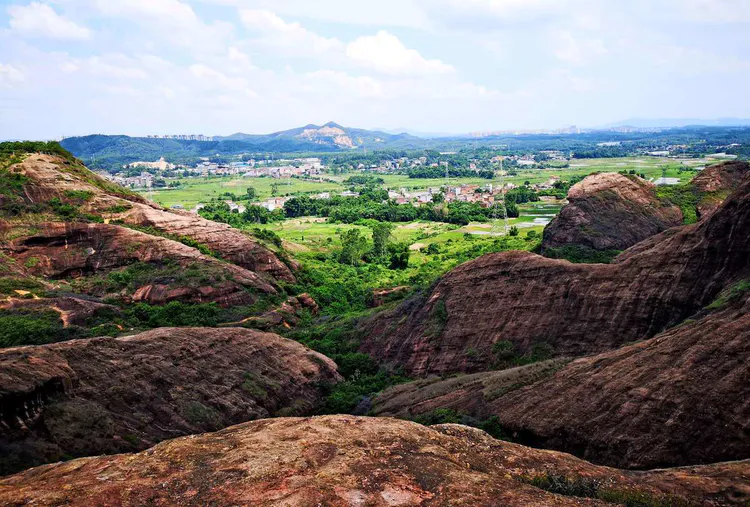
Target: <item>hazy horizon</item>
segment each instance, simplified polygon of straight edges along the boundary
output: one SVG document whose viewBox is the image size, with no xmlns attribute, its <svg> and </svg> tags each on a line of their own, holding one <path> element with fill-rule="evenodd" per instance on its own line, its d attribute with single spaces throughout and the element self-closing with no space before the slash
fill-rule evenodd
<svg viewBox="0 0 750 507">
<path fill-rule="evenodd" d="M 389 0 L 353 3 L 337 0 L 272 2 L 268 0 L 47 0 L 0 0 L 0 139 L 51 138 L 98 133 L 130 135 L 268 133 L 330 120 L 349 127 L 430 133 L 464 134 L 476 131 L 555 129 L 570 125 L 592 129 L 632 119 L 750 118 L 746 91 L 750 86 L 750 8 L 744 0 L 644 0 L 603 2 L 594 0 Z"/>
</svg>

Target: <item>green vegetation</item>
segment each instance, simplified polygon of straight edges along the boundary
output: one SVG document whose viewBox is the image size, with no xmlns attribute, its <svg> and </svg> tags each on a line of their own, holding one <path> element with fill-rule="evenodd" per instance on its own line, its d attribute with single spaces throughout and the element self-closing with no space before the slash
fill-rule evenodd
<svg viewBox="0 0 750 507">
<path fill-rule="evenodd" d="M 372 357 L 358 352 L 361 335 L 358 326 L 360 319 L 368 317 L 368 311 L 353 315 L 337 318 L 305 328 L 298 329 L 290 333 L 290 337 L 333 359 L 339 367 L 339 371 L 345 380 L 333 386 L 326 386 L 325 401 L 320 411 L 321 414 L 352 413 L 359 407 L 359 412 L 363 413 L 369 410 L 369 400 L 376 394 L 390 386 L 411 380 L 397 372 L 390 372 L 380 367 Z"/>
<path fill-rule="evenodd" d="M 545 342 L 540 342 L 533 344 L 530 350 L 524 354 L 520 354 L 516 351 L 515 346 L 511 341 L 505 340 L 501 340 L 492 345 L 492 352 L 495 357 L 495 367 L 501 369 L 527 365 L 551 359 L 554 355 L 554 348 L 549 344 Z"/>
<path fill-rule="evenodd" d="M 707 310 L 716 310 L 721 309 L 728 305 L 741 299 L 748 293 L 750 292 L 750 280 L 741 280 L 724 291 L 722 293 L 716 300 L 706 307 Z"/>
<path fill-rule="evenodd" d="M 0 142 L 0 162 L 20 157 L 30 153 L 42 153 L 59 156 L 70 162 L 77 162 L 74 156 L 57 142 L 52 141 L 48 142 L 23 141 L 17 142 Z"/>
<path fill-rule="evenodd" d="M 660 186 L 656 188 L 656 193 L 659 198 L 664 200 L 677 206 L 681 209 L 683 216 L 684 223 L 689 224 L 696 223 L 698 219 L 697 212 L 697 206 L 701 198 L 701 193 L 693 186 L 689 184 L 669 186 L 667 185 Z"/>
<path fill-rule="evenodd" d="M 575 497 L 597 499 L 628 507 L 687 507 L 694 504 L 681 497 L 662 495 L 656 495 L 649 492 L 635 489 L 619 489 L 614 487 L 612 480 L 581 476 L 569 477 L 564 475 L 551 473 L 545 473 L 540 475 L 515 477 L 519 481 L 556 494 Z"/>
<path fill-rule="evenodd" d="M 165 232 L 156 228 L 149 226 L 143 226 L 131 224 L 120 223 L 119 225 L 151 235 L 161 237 L 175 241 L 196 249 L 204 255 L 216 258 L 221 260 L 221 256 L 217 253 L 213 251 L 206 245 L 195 240 L 188 236 L 179 235 Z"/>
<path fill-rule="evenodd" d="M 51 310 L 16 309 L 12 310 L 0 310 L 0 347 L 10 347 L 28 345 L 37 345 L 90 336 L 90 331 L 82 327 L 74 326 L 64 327 L 60 318 L 60 314 Z"/>
<path fill-rule="evenodd" d="M 40 291 L 44 289 L 44 286 L 39 282 L 33 279 L 9 276 L 2 276 L 0 279 L 0 294 L 7 295 L 17 296 L 17 294 L 14 292 L 18 290 L 23 291 Z"/>
<path fill-rule="evenodd" d="M 512 438 L 506 433 L 501 425 L 497 416 L 492 416 L 483 420 L 479 420 L 466 414 L 457 411 L 453 409 L 435 409 L 433 411 L 416 416 L 412 419 L 413 421 L 426 426 L 441 424 L 460 424 L 480 429 L 486 432 L 495 438 L 501 440 L 512 441 Z"/>
</svg>

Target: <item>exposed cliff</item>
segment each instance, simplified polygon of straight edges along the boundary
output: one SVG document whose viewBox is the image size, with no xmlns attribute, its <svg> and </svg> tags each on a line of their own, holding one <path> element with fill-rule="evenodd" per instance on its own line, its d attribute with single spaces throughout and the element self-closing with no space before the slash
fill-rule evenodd
<svg viewBox="0 0 750 507">
<path fill-rule="evenodd" d="M 648 338 L 682 321 L 713 301 L 722 290 L 750 273 L 750 181 L 746 181 L 710 218 L 697 224 L 669 230 L 634 247 L 634 252 L 626 251 L 614 265 L 572 264 L 566 261 L 547 259 L 530 253 L 514 252 L 487 255 L 460 266 L 447 274 L 423 297 L 406 301 L 395 310 L 375 316 L 363 330 L 362 351 L 415 375 L 487 370 L 497 363 L 492 344 L 509 340 L 521 354 L 530 351 L 534 344 L 547 343 L 559 355 L 577 356 L 609 350 L 631 341 Z"/>
<path fill-rule="evenodd" d="M 277 415 L 305 414 L 314 409 L 321 400 L 323 384 L 337 382 L 340 378 L 332 361 L 298 343 L 273 334 L 241 329 L 185 328 L 164 328 L 128 337 L 75 340 L 51 345 L 0 349 L 0 473 L 8 473 L 32 466 L 74 456 L 106 454 L 144 449 L 159 441 L 177 436 L 219 429 L 240 422 Z"/>
<path fill-rule="evenodd" d="M 563 207 L 559 215 L 544 229 L 542 246 L 543 250 L 572 246 L 587 248 L 600 251 L 613 250 L 624 250 L 653 235 L 683 223 L 683 217 L 679 207 L 659 199 L 655 194 L 653 185 L 635 176 L 627 176 L 616 173 L 600 173 L 590 175 L 572 187 L 568 194 L 569 204 Z"/>
<path fill-rule="evenodd" d="M 18 197 L 23 201 L 25 209 L 43 215 L 34 222 L 44 221 L 51 222 L 54 218 L 67 217 L 66 222 L 89 221 L 104 221 L 119 229 L 125 229 L 120 224 L 137 227 L 150 236 L 163 236 L 189 244 L 193 248 L 198 247 L 242 268 L 267 277 L 267 281 L 272 283 L 277 280 L 294 281 L 294 275 L 278 255 L 252 237 L 227 225 L 210 221 L 189 213 L 167 211 L 118 186 L 99 177 L 81 165 L 53 155 L 32 154 L 26 157 L 23 162 L 10 166 L 7 171 L 20 178 Z M 14 239 L 23 238 L 21 227 L 34 225 L 23 221 L 23 214 L 11 222 L 16 231 Z M 43 213 L 49 208 L 57 213 L 57 217 Z"/>
<path fill-rule="evenodd" d="M 423 380 L 391 388 L 376 398 L 372 413 L 410 418 L 423 417 L 441 409 L 449 409 L 480 421 L 494 416 L 508 434 L 527 444 L 563 450 L 595 462 L 625 468 L 646 468 L 689 465 L 747 458 L 750 454 L 750 381 L 750 282 L 739 282 L 713 305 L 717 310 L 708 311 L 651 339 L 613 351 L 578 360 L 563 367 L 561 362 L 545 362 L 514 369 L 461 376 L 444 380 Z"/>
<path fill-rule="evenodd" d="M 215 433 L 171 440 L 139 454 L 83 459 L 42 467 L 0 480 L 0 503 L 45 505 L 123 505 L 308 506 L 319 505 L 347 507 L 354 505 L 391 506 L 556 506 L 617 505 L 629 500 L 632 505 L 718 505 L 732 503 L 740 505 L 750 496 L 748 461 L 680 470 L 635 473 L 594 466 L 565 454 L 536 450 L 495 440 L 481 431 L 451 424 L 429 428 L 405 421 L 339 416 L 315 418 L 266 420 L 247 423 Z M 582 497 L 550 493 L 566 487 Z"/>
</svg>

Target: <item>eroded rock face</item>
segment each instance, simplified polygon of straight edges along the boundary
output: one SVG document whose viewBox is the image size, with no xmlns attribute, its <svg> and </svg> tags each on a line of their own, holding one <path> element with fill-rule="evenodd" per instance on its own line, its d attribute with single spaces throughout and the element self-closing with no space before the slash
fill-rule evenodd
<svg viewBox="0 0 750 507">
<path fill-rule="evenodd" d="M 176 279 L 168 282 L 139 288 L 133 295 L 134 300 L 160 304 L 175 300 L 191 302 L 218 302 L 224 305 L 235 304 L 251 304 L 257 294 L 275 294 L 276 290 L 267 279 L 254 272 L 200 253 L 197 249 L 169 239 L 110 224 L 62 223 L 57 222 L 36 225 L 32 233 L 18 234 L 10 227 L 0 227 L 7 236 L 19 236 L 14 240 L 6 242 L 0 250 L 20 264 L 27 266 L 27 272 L 36 276 L 53 279 L 76 278 L 129 266 L 135 262 L 158 264 L 166 262 L 176 263 L 183 267 L 198 266 L 207 280 L 202 284 L 185 285 L 185 280 Z"/>
<path fill-rule="evenodd" d="M 613 349 L 625 343 L 650 337 L 682 321 L 713 301 L 727 284 L 750 274 L 750 180 L 727 200 L 715 214 L 698 224 L 670 230 L 633 248 L 633 254 L 627 251 L 612 265 L 577 265 L 524 252 L 510 252 L 487 255 L 453 269 L 424 297 L 407 301 L 394 311 L 379 315 L 365 326 L 361 349 L 388 364 L 403 368 L 412 375 L 481 371 L 492 368 L 496 359 L 491 347 L 498 341 L 509 340 L 522 352 L 541 342 L 549 343 L 558 355 L 579 356 Z"/>
<path fill-rule="evenodd" d="M 524 483 L 521 479 L 552 474 L 573 479 L 582 477 L 608 491 L 629 492 L 653 500 L 688 498 L 703 505 L 717 505 L 726 501 L 740 504 L 750 493 L 747 481 L 750 464 L 743 462 L 674 471 L 657 471 L 638 474 L 595 466 L 565 454 L 531 449 L 493 439 L 481 431 L 457 425 L 426 427 L 400 420 L 332 416 L 315 418 L 277 419 L 251 422 L 218 432 L 168 441 L 140 454 L 83 459 L 39 468 L 0 480 L 0 502 L 9 504 L 60 505 L 125 505 L 310 506 L 319 505 L 347 507 L 354 505 L 393 506 L 554 506 L 609 505 L 597 500 L 556 495 Z"/>
<path fill-rule="evenodd" d="M 566 451 L 594 462 L 622 468 L 647 468 L 700 464 L 748 458 L 750 452 L 750 407 L 746 401 L 750 396 L 750 301 L 728 303 L 727 308 L 704 315 L 643 342 L 569 363 L 545 362 L 514 369 L 460 376 L 454 378 L 422 380 L 393 387 L 375 398 L 372 414 L 412 418 L 440 409 L 451 409 L 479 420 L 495 416 L 508 432 L 523 443 Z"/>
<path fill-rule="evenodd" d="M 24 186 L 25 198 L 32 203 L 45 202 L 54 197 L 64 197 L 71 192 L 85 192 L 90 194 L 83 207 L 87 212 L 104 217 L 109 220 L 120 220 L 130 225 L 153 228 L 176 237 L 186 237 L 204 245 L 224 259 L 250 271 L 266 275 L 271 280 L 281 280 L 293 282 L 295 278 L 292 272 L 277 255 L 250 236 L 227 225 L 209 221 L 191 213 L 167 211 L 135 194 L 103 180 L 83 166 L 77 166 L 61 158 L 49 155 L 36 154 L 28 156 L 24 162 L 13 167 L 13 171 L 20 172 L 29 180 Z"/>
<path fill-rule="evenodd" d="M 708 167 L 693 179 L 691 183 L 698 192 L 705 194 L 698 204 L 697 209 L 699 217 L 703 218 L 710 215 L 717 210 L 725 197 L 733 192 L 739 187 L 750 172 L 750 163 L 743 161 L 728 161 Z"/>
<path fill-rule="evenodd" d="M 672 227 L 682 225 L 683 217 L 679 207 L 670 204 L 666 204 L 656 197 L 653 185 L 635 176 L 627 176 L 616 173 L 600 173 L 590 175 L 570 189 L 568 196 L 569 204 L 563 207 L 559 214 L 544 230 L 542 248 L 547 249 L 575 245 L 601 251 L 610 250 L 624 250 L 649 237 Z"/>
<path fill-rule="evenodd" d="M 750 298 L 744 302 L 710 314 L 702 319 L 681 325 L 649 340 L 614 351 L 578 360 L 546 379 L 532 386 L 512 392 L 490 404 L 490 412 L 497 415 L 508 428 L 519 432 L 522 441 L 571 452 L 590 460 L 618 467 L 643 468 L 699 464 L 748 458 L 750 452 L 750 373 Z"/>
<path fill-rule="evenodd" d="M 163 328 L 128 337 L 75 340 L 56 344 L 0 350 L 0 474 L 7 474 L 27 467 L 71 457 L 141 450 L 167 438 L 218 429 L 249 420 L 277 415 L 301 415 L 313 410 L 322 398 L 321 384 L 337 382 L 340 378 L 332 361 L 298 343 L 273 334 L 243 329 L 185 328 Z"/>
<path fill-rule="evenodd" d="M 115 216 L 130 224 L 151 227 L 170 234 L 188 237 L 206 246 L 227 261 L 254 272 L 267 274 L 274 279 L 292 282 L 296 281 L 292 271 L 271 251 L 242 232 L 227 225 L 207 220 L 197 215 L 186 212 L 169 212 L 146 205 L 134 204 L 131 210 Z"/>
</svg>

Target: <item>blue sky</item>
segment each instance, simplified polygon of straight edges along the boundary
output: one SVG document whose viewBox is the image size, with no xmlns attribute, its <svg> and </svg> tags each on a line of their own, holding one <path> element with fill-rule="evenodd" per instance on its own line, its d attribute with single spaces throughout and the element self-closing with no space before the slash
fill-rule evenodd
<svg viewBox="0 0 750 507">
<path fill-rule="evenodd" d="M 94 133 L 141 135 L 187 133 L 226 135 L 234 132 L 263 133 L 332 120 L 349 126 L 457 133 L 506 129 L 554 128 L 566 125 L 597 126 L 628 118 L 683 118 L 750 117 L 750 0 L 181 0 L 0 0 L 0 138 L 47 138 Z"/>
</svg>

